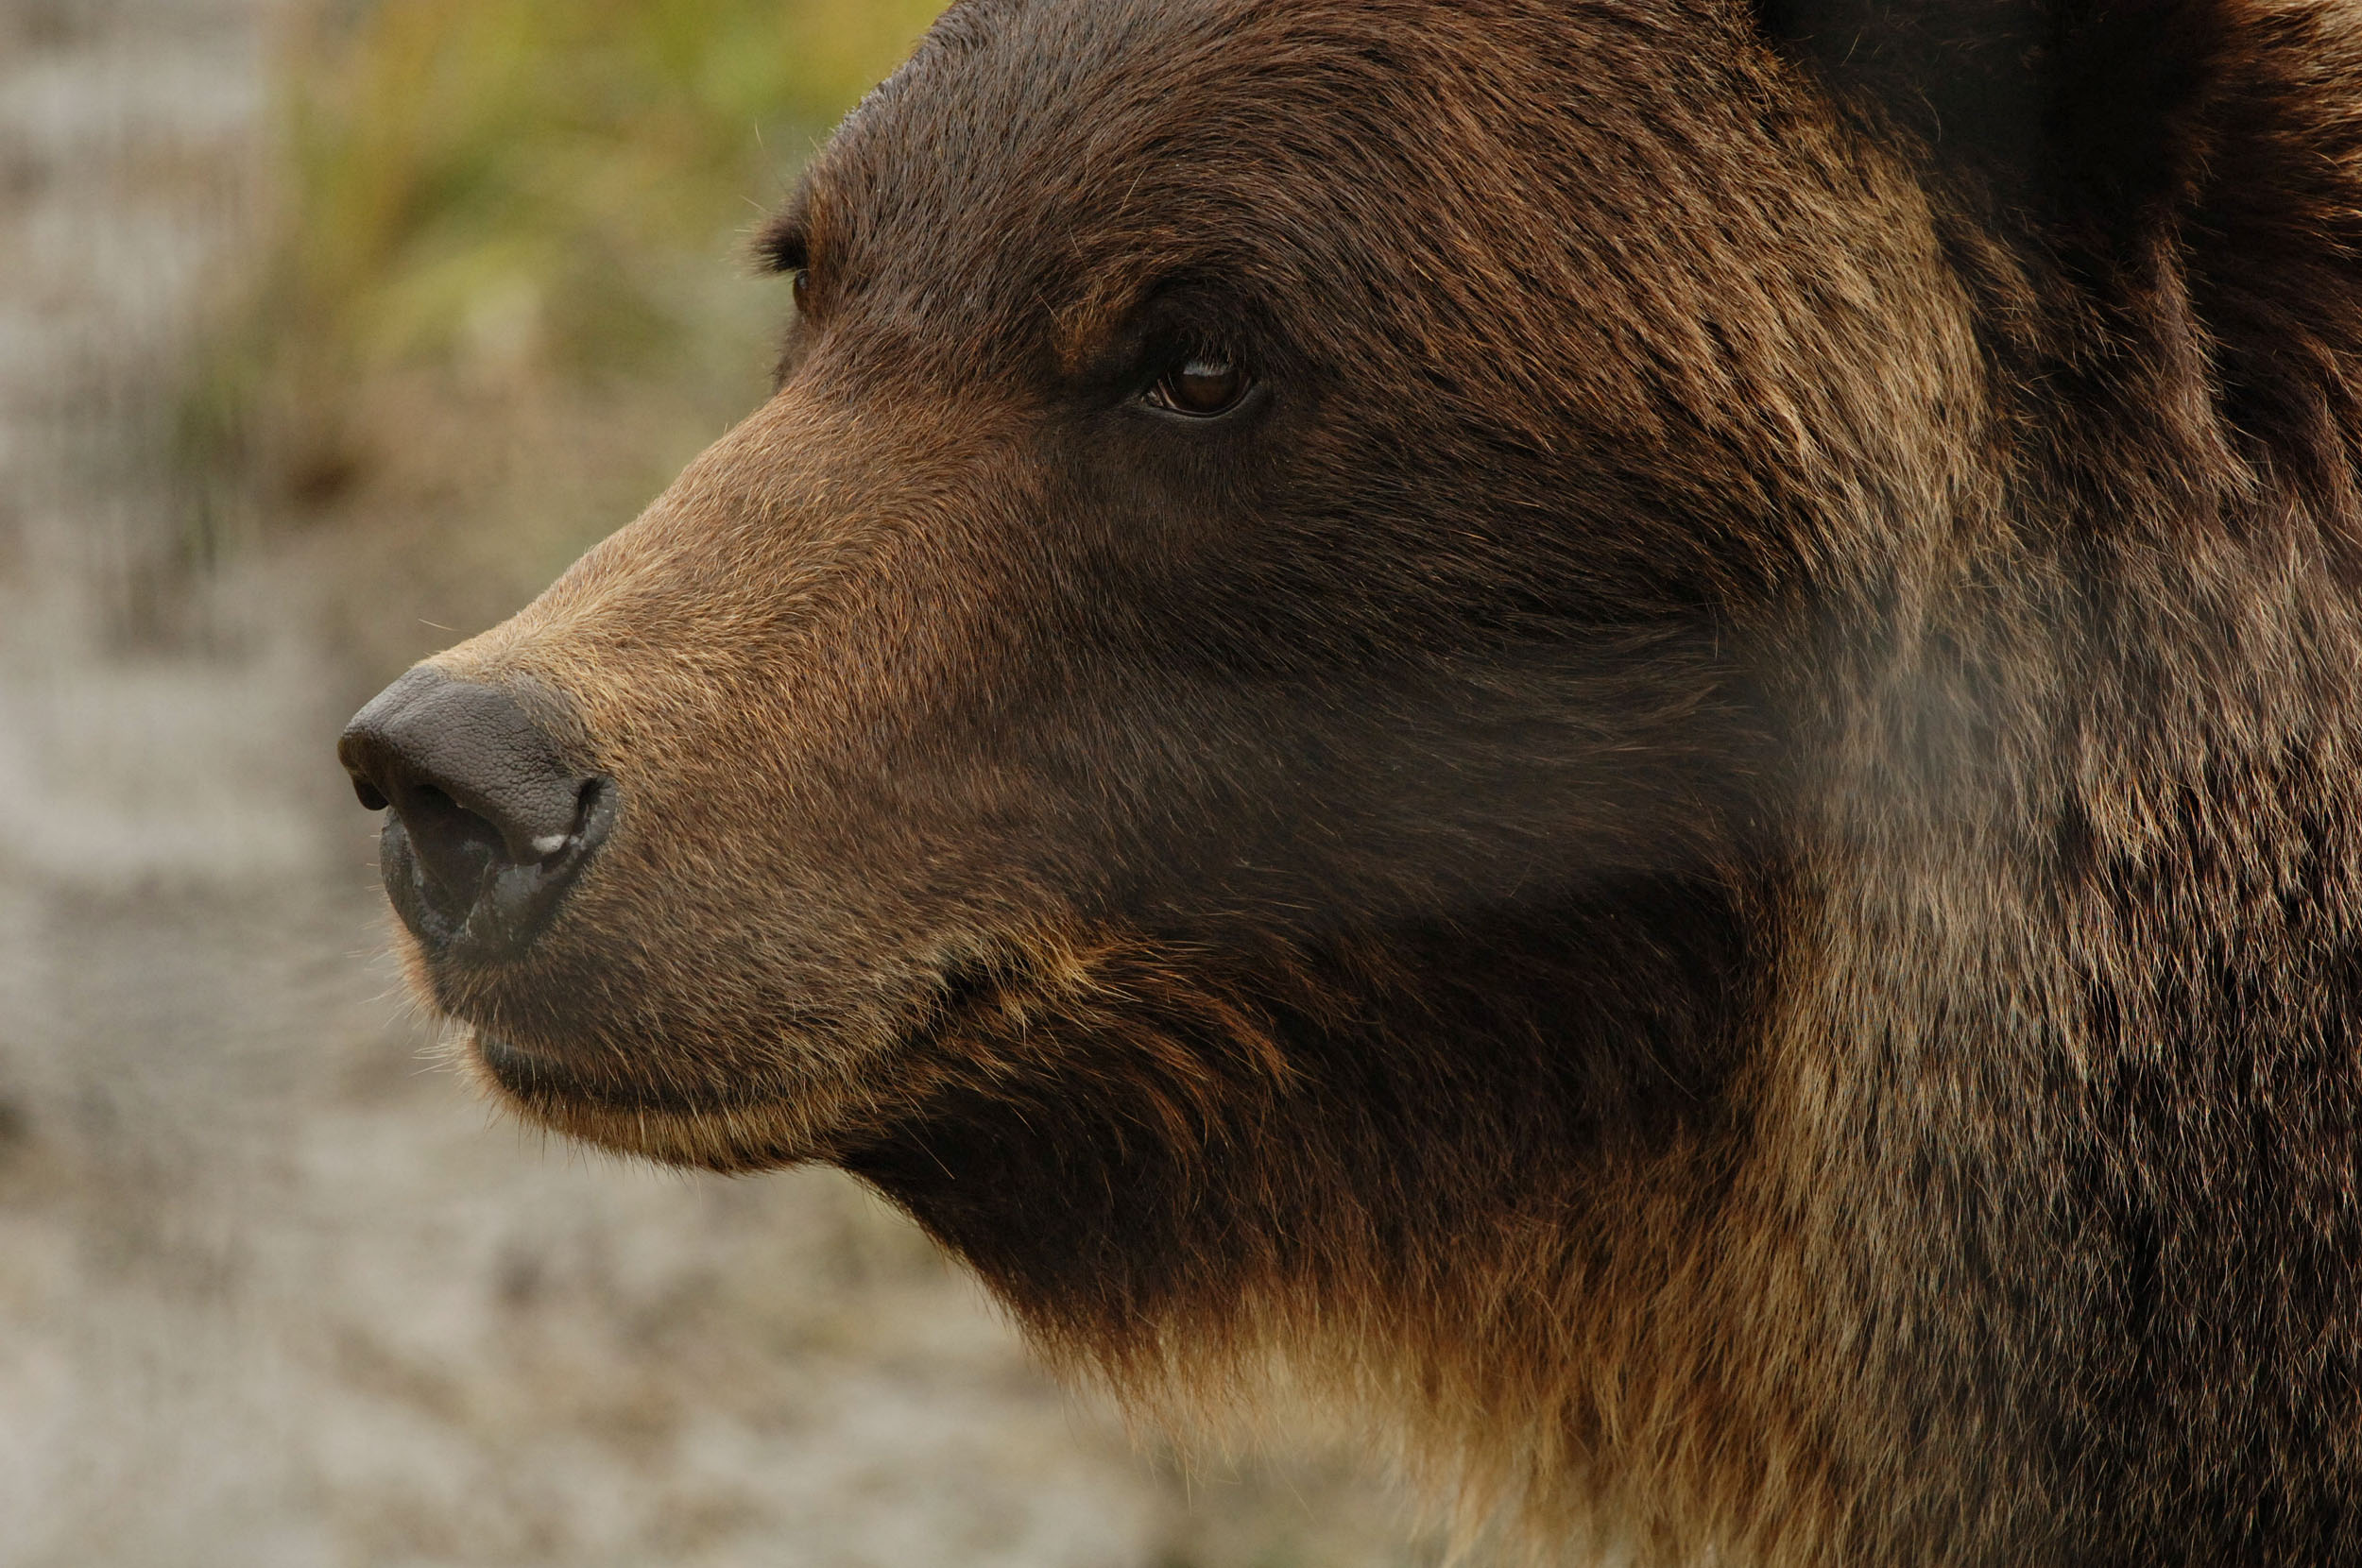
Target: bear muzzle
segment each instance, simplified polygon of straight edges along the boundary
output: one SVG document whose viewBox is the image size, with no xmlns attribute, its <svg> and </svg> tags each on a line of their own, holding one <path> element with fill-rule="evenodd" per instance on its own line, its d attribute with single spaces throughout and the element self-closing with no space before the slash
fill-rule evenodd
<svg viewBox="0 0 2362 1568">
<path fill-rule="evenodd" d="M 518 957 L 533 943 L 613 826 L 618 796 L 612 778 L 573 769 L 558 741 L 502 687 L 455 680 L 431 665 L 419 665 L 388 687 L 357 714 L 340 738 L 338 753 L 364 808 L 388 811 L 381 842 L 381 869 L 396 913 L 433 957 L 482 962 Z"/>
</svg>

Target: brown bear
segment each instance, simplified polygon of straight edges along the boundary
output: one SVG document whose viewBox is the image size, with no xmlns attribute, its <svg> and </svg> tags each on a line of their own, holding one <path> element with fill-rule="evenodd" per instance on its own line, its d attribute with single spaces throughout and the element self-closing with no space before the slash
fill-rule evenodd
<svg viewBox="0 0 2362 1568">
<path fill-rule="evenodd" d="M 355 719 L 341 752 L 373 808 L 412 972 L 487 1084 L 530 1117 L 612 1148 L 730 1172 L 829 1161 L 872 1183 L 984 1275 L 1050 1356 L 1155 1405 L 1245 1397 L 1268 1374 L 1394 1422 L 1536 1541 L 1648 1564 L 2321 1564 L 2362 1561 L 2362 55 L 2349 10 L 2288 0 L 971 0 L 843 126 L 761 243 L 796 295 L 773 398 L 519 617 L 411 672 Z"/>
</svg>

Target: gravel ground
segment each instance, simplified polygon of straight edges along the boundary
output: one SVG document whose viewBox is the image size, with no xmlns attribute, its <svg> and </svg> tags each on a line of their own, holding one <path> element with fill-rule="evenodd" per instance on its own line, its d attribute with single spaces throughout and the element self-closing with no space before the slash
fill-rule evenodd
<svg viewBox="0 0 2362 1568">
<path fill-rule="evenodd" d="M 0 0 L 0 1568 L 561 1564 L 1277 1568 L 1412 1563 L 1383 1493 L 1337 1462 L 1277 1460 L 1192 1486 L 1125 1440 L 1104 1408 L 1053 1390 L 967 1283 L 850 1184 L 819 1172 L 737 1183 L 686 1178 L 582 1155 L 498 1121 L 423 1059 L 433 1041 L 402 1006 L 385 960 L 371 837 L 329 754 L 341 717 L 373 680 L 320 643 L 317 558 L 248 550 L 225 566 L 191 566 L 192 496 L 170 476 L 172 393 L 203 302 L 242 262 L 262 187 L 255 136 L 268 98 L 262 0 Z"/>
</svg>

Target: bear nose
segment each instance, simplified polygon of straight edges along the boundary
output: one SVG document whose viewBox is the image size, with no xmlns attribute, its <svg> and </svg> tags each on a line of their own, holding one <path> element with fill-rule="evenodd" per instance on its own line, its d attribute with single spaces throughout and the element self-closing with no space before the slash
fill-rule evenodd
<svg viewBox="0 0 2362 1568">
<path fill-rule="evenodd" d="M 548 922 L 564 893 L 613 823 L 612 781 L 571 769 L 556 739 L 503 687 L 455 680 L 425 664 L 407 673 L 365 707 L 344 731 L 337 750 L 364 807 L 389 812 L 381 843 L 382 870 L 390 899 L 403 923 L 435 952 L 488 960 L 520 953 Z"/>
</svg>

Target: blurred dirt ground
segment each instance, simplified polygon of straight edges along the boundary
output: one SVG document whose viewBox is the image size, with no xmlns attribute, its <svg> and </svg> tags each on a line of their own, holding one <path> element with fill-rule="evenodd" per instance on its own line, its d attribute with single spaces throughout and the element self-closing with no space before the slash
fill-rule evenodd
<svg viewBox="0 0 2362 1568">
<path fill-rule="evenodd" d="M 1053 1389 L 967 1282 L 853 1185 L 822 1172 L 724 1183 L 586 1157 L 493 1118 L 430 1060 L 431 1031 L 405 1013 L 385 959 L 372 837 L 330 757 L 341 717 L 411 654 L 446 638 L 409 616 L 420 592 L 385 586 L 403 545 L 317 535 L 223 551 L 202 486 L 171 460 L 184 368 L 214 300 L 234 292 L 269 196 L 270 19 L 264 0 L 0 0 L 0 1568 L 496 1564 L 1104 1568 L 1365 1568 L 1423 1561 L 1388 1494 L 1342 1459 L 1289 1457 L 1195 1478 L 1130 1444 L 1103 1406 Z"/>
</svg>

